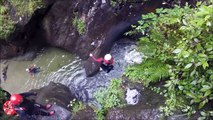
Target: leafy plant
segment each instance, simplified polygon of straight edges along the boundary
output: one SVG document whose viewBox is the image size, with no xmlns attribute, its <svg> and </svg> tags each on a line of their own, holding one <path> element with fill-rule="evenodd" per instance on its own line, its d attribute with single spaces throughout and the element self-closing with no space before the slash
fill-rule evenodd
<svg viewBox="0 0 213 120">
<path fill-rule="evenodd" d="M 169 73 L 169 77 L 165 84 L 164 96 L 167 98 L 166 102 L 166 106 L 160 109 L 167 115 L 171 115 L 175 110 L 179 109 L 183 112 L 189 115 L 195 113 L 195 110 L 203 108 L 209 101 L 213 100 L 213 93 L 212 95 L 213 87 L 213 42 L 213 24 L 213 15 L 212 17 L 213 9 L 213 1 L 198 2 L 196 9 L 187 5 L 183 7 L 176 6 L 175 8 L 171 9 L 157 9 L 155 13 L 150 13 L 146 15 L 142 15 L 142 19 L 138 22 L 139 26 L 134 26 L 134 30 L 129 32 L 128 34 L 142 33 L 143 36 L 138 44 L 140 50 L 145 53 L 145 55 L 149 57 L 147 58 L 159 61 L 159 64 L 167 64 L 168 68 L 166 71 Z M 150 79 L 147 81 L 152 81 L 150 78 L 151 74 L 148 78 L 144 72 L 144 65 L 138 65 L 137 70 L 135 67 L 131 68 L 130 67 L 127 75 L 134 78 L 143 79 Z M 150 65 L 153 67 L 157 66 L 156 65 Z M 147 84 L 145 80 L 142 81 Z M 161 67 L 155 69 L 161 69 Z M 136 75 L 140 73 L 142 75 Z"/>
<path fill-rule="evenodd" d="M 167 65 L 161 62 L 162 61 L 149 59 L 145 61 L 141 64 L 135 65 L 136 66 L 131 66 L 126 69 L 125 74 L 127 76 L 132 80 L 139 82 L 141 82 L 145 85 L 147 86 L 151 83 L 154 83 L 159 81 L 164 78 L 168 77 L 169 75 L 168 69 L 170 69 L 166 66 Z"/>
<path fill-rule="evenodd" d="M 41 0 L 12 0 L 10 1 L 12 6 L 15 7 L 16 11 L 16 14 L 19 15 L 28 15 L 28 16 L 32 15 L 33 12 L 38 8 L 43 6 L 43 1 Z"/>
<path fill-rule="evenodd" d="M 85 109 L 87 107 L 80 101 L 76 101 L 76 99 L 72 99 L 74 100 L 70 101 L 70 104 L 67 106 L 73 108 L 70 110 L 74 113 L 72 114 L 76 114 L 79 110 Z"/>
<path fill-rule="evenodd" d="M 14 23 L 11 18 L 9 14 L 9 10 L 8 9 L 5 5 L 5 1 L 0 1 L 0 39 L 5 39 L 13 32 L 14 28 Z"/>
<path fill-rule="evenodd" d="M 106 111 L 103 110 L 105 109 L 95 109 L 96 117 L 97 120 L 104 120 L 105 119 L 105 115 L 104 115 Z"/>
<path fill-rule="evenodd" d="M 100 104 L 101 104 L 102 108 L 97 110 L 96 109 L 97 118 L 98 120 L 102 120 L 103 117 L 106 112 L 109 108 L 116 107 L 120 107 L 124 105 L 124 101 L 123 100 L 124 96 L 124 92 L 121 88 L 122 80 L 118 79 L 114 79 L 110 82 L 110 86 L 109 84 L 108 88 L 101 89 L 94 93 L 95 97 Z"/>
<path fill-rule="evenodd" d="M 76 17 L 75 17 L 72 22 L 73 25 L 76 29 L 80 35 L 83 35 L 85 31 L 85 26 L 86 28 L 85 23 L 83 20 Z"/>
</svg>

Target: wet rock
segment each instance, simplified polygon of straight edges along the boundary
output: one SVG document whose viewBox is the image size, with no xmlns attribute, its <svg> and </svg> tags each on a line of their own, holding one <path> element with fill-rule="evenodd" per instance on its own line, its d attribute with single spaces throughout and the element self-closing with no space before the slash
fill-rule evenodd
<svg viewBox="0 0 213 120">
<path fill-rule="evenodd" d="M 6 80 L 7 80 L 7 73 L 8 67 L 9 65 L 7 61 L 5 61 L 1 63 L 1 67 L 0 71 L 1 69 L 0 74 L 0 83 Z"/>
<path fill-rule="evenodd" d="M 68 87 L 65 86 L 59 83 L 56 83 L 50 82 L 49 85 L 46 86 L 36 90 L 31 90 L 37 93 L 37 95 L 35 99 L 36 102 L 41 104 L 54 103 L 69 110 L 69 108 L 67 106 L 74 97 Z"/>
<path fill-rule="evenodd" d="M 71 116 L 71 112 L 66 109 L 65 109 L 62 107 L 55 105 L 53 105 L 50 110 L 55 110 L 55 115 L 51 116 L 41 116 L 43 117 L 40 116 L 36 119 L 38 120 L 70 120 Z"/>
<path fill-rule="evenodd" d="M 53 116 L 37 116 L 35 117 L 39 120 L 70 120 L 71 116 L 70 108 L 67 107 L 67 106 L 74 97 L 70 91 L 69 88 L 59 83 L 57 83 L 49 82 L 51 83 L 47 86 L 43 87 L 39 89 L 33 90 L 32 91 L 37 93 L 37 97 L 33 96 L 28 99 L 34 99 L 36 103 L 42 104 L 45 105 L 49 103 L 55 104 L 51 107 L 50 111 L 51 110 L 55 110 L 56 112 L 57 113 Z"/>
<path fill-rule="evenodd" d="M 92 108 L 88 106 L 86 108 L 77 112 L 72 118 L 72 120 L 96 120 L 96 114 Z"/>
<path fill-rule="evenodd" d="M 143 107 L 143 104 L 135 106 L 128 106 L 124 108 L 115 108 L 110 110 L 107 115 L 107 120 L 158 120 L 160 119 L 159 116 L 160 113 L 158 109 L 154 108 L 147 108 Z"/>
</svg>

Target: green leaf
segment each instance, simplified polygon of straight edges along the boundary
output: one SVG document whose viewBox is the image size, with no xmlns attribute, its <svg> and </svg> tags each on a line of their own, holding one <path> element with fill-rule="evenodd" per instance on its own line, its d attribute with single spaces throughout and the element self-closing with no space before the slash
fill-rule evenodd
<svg viewBox="0 0 213 120">
<path fill-rule="evenodd" d="M 205 105 L 207 101 L 205 100 L 200 103 L 198 108 L 200 109 Z"/>
<path fill-rule="evenodd" d="M 209 66 L 209 65 L 206 60 L 202 59 L 201 62 L 204 69 L 207 69 L 205 68 Z"/>
<path fill-rule="evenodd" d="M 196 98 L 194 94 L 190 92 L 186 92 L 186 96 L 187 95 L 192 98 Z"/>
<path fill-rule="evenodd" d="M 172 52 L 175 53 L 176 53 L 176 54 L 181 52 L 181 49 L 176 49 Z"/>
<path fill-rule="evenodd" d="M 208 56 L 206 55 L 201 53 L 197 55 L 200 57 L 202 57 L 206 58 Z"/>
<path fill-rule="evenodd" d="M 202 111 L 199 113 L 203 116 L 206 116 L 206 113 Z"/>
<path fill-rule="evenodd" d="M 183 53 L 182 53 L 184 58 L 185 58 L 189 57 L 190 53 L 187 51 L 183 51 Z"/>
<path fill-rule="evenodd" d="M 182 20 L 182 21 L 184 25 L 187 25 L 187 23 L 185 19 Z"/>
<path fill-rule="evenodd" d="M 208 85 L 203 85 L 201 90 L 199 91 L 206 92 L 208 89 L 209 91 L 212 87 Z"/>
<path fill-rule="evenodd" d="M 209 95 L 213 92 L 211 90 L 207 90 L 204 95 L 204 97 L 210 96 Z"/>
<path fill-rule="evenodd" d="M 190 63 L 186 65 L 184 69 L 189 69 L 192 65 L 192 63 Z"/>
<path fill-rule="evenodd" d="M 211 51 L 213 49 L 212 45 L 208 45 L 204 46 L 207 48 L 207 51 Z"/>
</svg>

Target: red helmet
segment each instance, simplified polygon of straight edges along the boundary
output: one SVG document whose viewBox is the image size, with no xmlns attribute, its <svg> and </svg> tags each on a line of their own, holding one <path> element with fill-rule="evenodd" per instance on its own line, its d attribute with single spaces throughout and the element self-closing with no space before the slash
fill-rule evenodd
<svg viewBox="0 0 213 120">
<path fill-rule="evenodd" d="M 12 104 L 17 105 L 21 104 L 23 101 L 23 97 L 19 94 L 13 94 L 12 96 L 11 94 L 10 100 Z"/>
</svg>

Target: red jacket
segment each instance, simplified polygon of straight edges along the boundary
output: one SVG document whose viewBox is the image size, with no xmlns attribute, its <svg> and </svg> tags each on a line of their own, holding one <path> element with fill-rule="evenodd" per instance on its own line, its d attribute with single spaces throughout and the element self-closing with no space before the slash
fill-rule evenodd
<svg viewBox="0 0 213 120">
<path fill-rule="evenodd" d="M 91 56 L 93 59 L 94 60 L 97 62 L 102 63 L 107 65 L 111 65 L 114 64 L 114 59 L 113 58 L 110 60 L 105 60 L 105 59 L 101 57 L 102 58 L 97 58 L 97 59 L 93 56 Z"/>
</svg>

